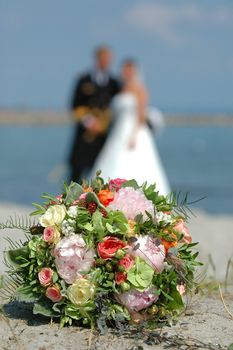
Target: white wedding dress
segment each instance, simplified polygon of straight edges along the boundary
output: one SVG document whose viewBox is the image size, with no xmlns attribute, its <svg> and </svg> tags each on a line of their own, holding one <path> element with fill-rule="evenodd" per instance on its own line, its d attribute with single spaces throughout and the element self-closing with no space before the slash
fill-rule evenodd
<svg viewBox="0 0 233 350">
<path fill-rule="evenodd" d="M 170 191 L 166 175 L 163 168 L 154 140 L 152 132 L 146 124 L 141 126 L 137 132 L 136 137 L 136 144 L 134 148 L 129 148 L 129 143 L 135 129 L 137 114 L 136 98 L 130 93 L 123 92 L 115 97 L 112 105 L 115 122 L 105 144 L 94 165 L 91 177 L 94 177 L 97 170 L 101 170 L 102 171 L 101 175 L 106 179 L 111 178 L 123 178 L 128 180 L 135 179 L 141 186 L 146 180 L 148 184 L 156 183 L 156 187 L 162 195 L 167 195 Z"/>
</svg>

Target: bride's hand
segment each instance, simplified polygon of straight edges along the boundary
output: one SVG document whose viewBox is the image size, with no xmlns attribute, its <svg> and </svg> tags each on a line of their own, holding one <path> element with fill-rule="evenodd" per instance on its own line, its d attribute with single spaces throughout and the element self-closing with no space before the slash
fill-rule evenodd
<svg viewBox="0 0 233 350">
<path fill-rule="evenodd" d="M 128 147 L 130 149 L 134 149 L 136 146 L 136 141 L 135 137 L 133 137 L 129 140 Z"/>
</svg>

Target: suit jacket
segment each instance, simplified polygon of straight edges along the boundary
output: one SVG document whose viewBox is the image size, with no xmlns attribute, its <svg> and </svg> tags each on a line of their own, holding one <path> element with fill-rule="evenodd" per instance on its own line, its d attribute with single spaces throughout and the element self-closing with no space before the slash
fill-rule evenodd
<svg viewBox="0 0 233 350">
<path fill-rule="evenodd" d="M 108 79 L 104 85 L 99 85 L 95 80 L 92 74 L 88 73 L 80 77 L 75 87 L 73 97 L 71 103 L 71 109 L 74 110 L 78 107 L 86 107 L 104 109 L 108 108 L 112 99 L 120 90 L 120 84 L 116 79 L 111 76 L 108 77 Z"/>
</svg>

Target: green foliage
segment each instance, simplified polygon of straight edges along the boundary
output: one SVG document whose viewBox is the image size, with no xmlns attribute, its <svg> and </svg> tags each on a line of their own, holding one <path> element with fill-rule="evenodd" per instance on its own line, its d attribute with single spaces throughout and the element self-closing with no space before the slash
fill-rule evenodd
<svg viewBox="0 0 233 350">
<path fill-rule="evenodd" d="M 137 257 L 135 261 L 135 265 L 128 271 L 127 277 L 128 281 L 132 284 L 134 288 L 139 289 L 137 290 L 142 291 L 144 290 L 150 286 L 153 278 L 154 272 L 154 270 L 143 260 L 139 257 Z"/>
<path fill-rule="evenodd" d="M 206 197 L 203 197 L 197 200 L 193 201 L 189 201 L 188 198 L 188 193 L 185 193 L 184 195 L 180 192 L 172 192 L 168 198 L 168 201 L 171 209 L 173 209 L 173 211 L 184 216 L 185 217 L 189 218 L 191 213 L 191 215 L 194 215 L 191 209 L 190 210 L 190 206 L 204 199 Z"/>
<path fill-rule="evenodd" d="M 133 179 L 128 181 L 127 181 L 123 183 L 121 187 L 123 188 L 130 187 L 134 188 L 135 189 L 139 189 L 139 186 L 137 182 L 135 182 L 137 181 Z"/>
<path fill-rule="evenodd" d="M 28 246 L 23 246 L 23 247 L 16 249 L 12 250 L 8 250 L 6 253 L 6 258 L 11 265 L 15 265 L 18 267 L 22 263 L 22 259 L 23 259 L 27 260 L 29 257 L 29 251 Z"/>
<path fill-rule="evenodd" d="M 50 301 L 49 300 L 44 298 L 44 299 L 38 301 L 34 303 L 33 310 L 33 314 L 39 314 L 48 317 L 60 317 L 60 313 L 55 311 L 53 307 L 54 304 Z"/>
<path fill-rule="evenodd" d="M 122 212 L 118 211 L 110 211 L 108 214 L 107 218 L 103 218 L 103 223 L 106 229 L 107 233 L 113 234 L 125 235 L 125 234 L 128 230 L 128 221 Z"/>
<path fill-rule="evenodd" d="M 92 215 L 92 219 L 93 227 L 96 237 L 97 241 L 102 241 L 104 236 L 105 236 L 105 229 L 102 220 L 102 215 L 98 210 Z"/>
<path fill-rule="evenodd" d="M 66 194 L 64 200 L 65 204 L 69 206 L 73 204 L 74 201 L 78 199 L 80 195 L 84 192 L 82 186 L 74 182 L 71 182 L 70 186 L 66 189 Z"/>
<path fill-rule="evenodd" d="M 24 283 L 20 286 L 19 286 L 15 292 L 14 297 L 17 301 L 24 302 L 35 302 L 39 297 L 39 293 L 36 293 L 32 288 L 31 284 L 27 285 L 24 285 Z"/>
</svg>

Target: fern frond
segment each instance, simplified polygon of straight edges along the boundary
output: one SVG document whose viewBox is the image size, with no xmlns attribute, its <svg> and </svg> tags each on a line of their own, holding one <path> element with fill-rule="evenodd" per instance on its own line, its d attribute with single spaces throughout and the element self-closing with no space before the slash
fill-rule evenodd
<svg viewBox="0 0 233 350">
<path fill-rule="evenodd" d="M 6 276 L 4 275 L 2 279 L 2 285 L 0 289 L 0 298 L 4 301 L 8 301 L 13 298 L 15 293 L 17 289 L 22 283 L 23 281 L 21 277 L 14 275 L 10 275 Z"/>
<path fill-rule="evenodd" d="M 20 241 L 18 242 L 13 240 L 9 237 L 5 237 L 4 239 L 8 242 L 9 246 L 9 248 L 13 250 L 16 249 L 21 248 L 23 244 L 22 241 Z"/>
<path fill-rule="evenodd" d="M 29 231 L 31 226 L 35 225 L 35 220 L 33 220 L 29 217 L 28 216 L 22 217 L 16 215 L 16 213 L 14 217 L 10 216 L 8 220 L 4 223 L 0 223 L 0 230 L 7 229 L 18 229 L 22 230 L 27 233 L 31 232 Z"/>
<path fill-rule="evenodd" d="M 191 209 L 190 210 L 190 206 L 204 199 L 206 197 L 203 197 L 199 199 L 193 201 L 189 201 L 188 198 L 189 195 L 187 191 L 184 195 L 180 192 L 172 192 L 169 197 L 169 203 L 173 205 L 174 211 L 178 214 L 180 214 L 188 218 L 190 218 L 190 215 L 195 216 L 195 215 Z"/>
</svg>

